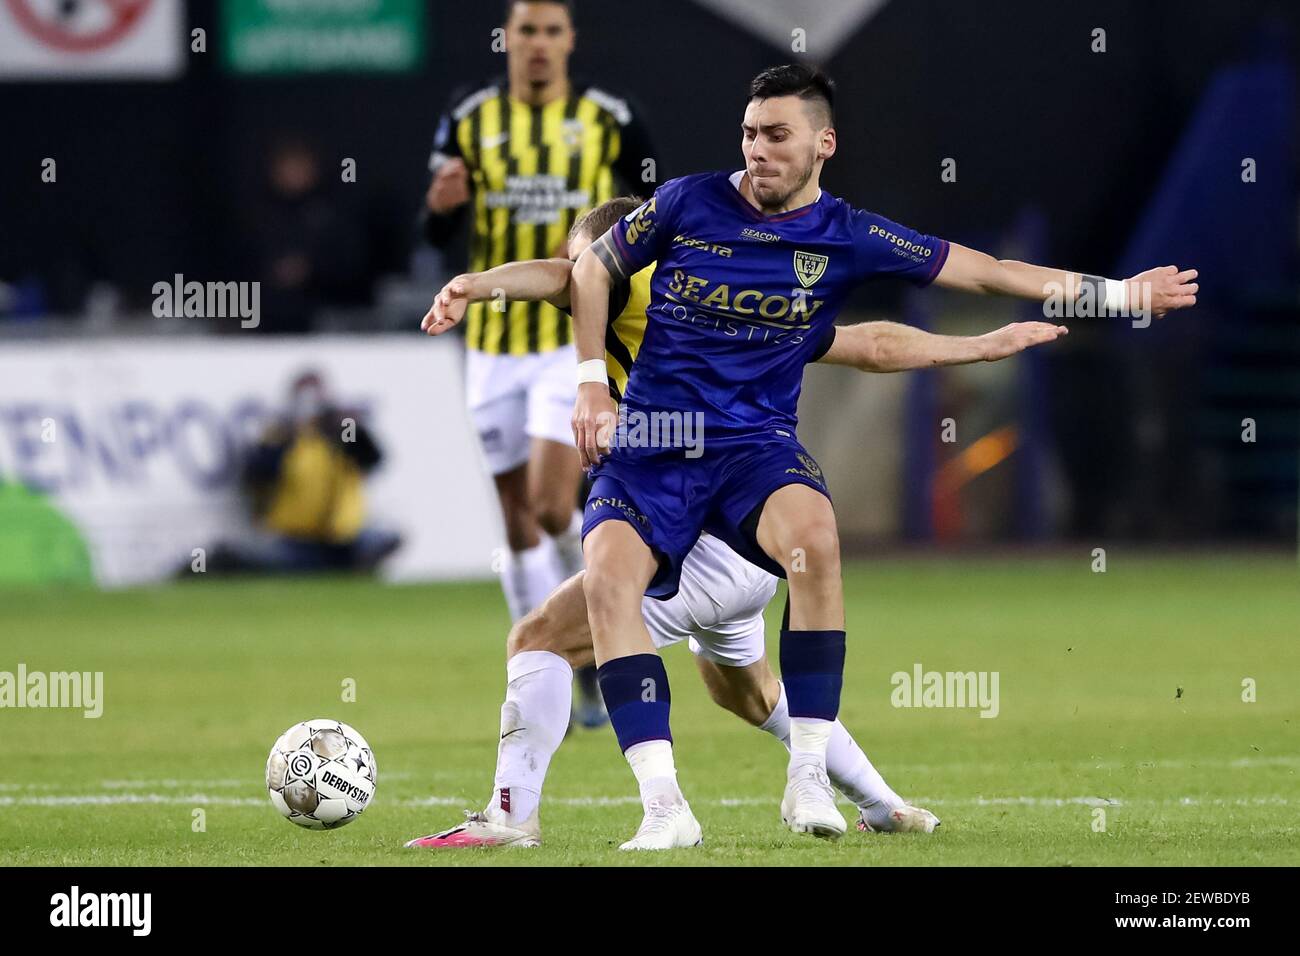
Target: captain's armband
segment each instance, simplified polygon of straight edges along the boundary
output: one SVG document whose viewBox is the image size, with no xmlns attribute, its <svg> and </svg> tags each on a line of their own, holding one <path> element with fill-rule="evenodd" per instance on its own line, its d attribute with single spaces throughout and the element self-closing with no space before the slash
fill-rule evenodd
<svg viewBox="0 0 1300 956">
<path fill-rule="evenodd" d="M 606 270 L 616 283 L 626 281 L 629 277 L 617 249 L 611 229 L 591 244 L 590 249 L 604 266 Z"/>
</svg>

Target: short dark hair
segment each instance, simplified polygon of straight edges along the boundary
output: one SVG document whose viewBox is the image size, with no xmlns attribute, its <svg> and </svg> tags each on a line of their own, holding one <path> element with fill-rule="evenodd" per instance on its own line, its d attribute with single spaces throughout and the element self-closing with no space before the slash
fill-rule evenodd
<svg viewBox="0 0 1300 956">
<path fill-rule="evenodd" d="M 515 6 L 519 3 L 535 3 L 542 2 L 555 3 L 565 8 L 569 15 L 571 22 L 575 19 L 574 5 L 573 0 L 507 0 L 504 4 L 503 23 L 509 20 Z"/>
<path fill-rule="evenodd" d="M 783 64 L 766 69 L 753 78 L 749 87 L 749 100 L 793 95 L 824 109 L 826 114 L 827 125 L 834 125 L 834 113 L 835 83 L 828 74 L 819 68 L 798 64 Z"/>
<path fill-rule="evenodd" d="M 576 219 L 569 233 L 570 240 L 584 234 L 594 241 L 603 235 L 620 220 L 641 206 L 645 201 L 635 196 L 624 196 L 611 199 L 592 209 Z"/>
</svg>

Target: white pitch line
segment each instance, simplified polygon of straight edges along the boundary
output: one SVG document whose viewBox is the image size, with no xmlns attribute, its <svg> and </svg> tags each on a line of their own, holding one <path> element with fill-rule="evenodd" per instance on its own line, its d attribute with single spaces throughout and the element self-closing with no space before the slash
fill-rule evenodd
<svg viewBox="0 0 1300 956">
<path fill-rule="evenodd" d="M 246 788 L 257 778 L 182 779 L 166 778 L 164 779 L 111 779 L 99 781 L 99 786 L 105 789 L 140 789 L 148 787 L 155 787 L 166 789 L 195 788 L 199 789 Z M 385 781 L 410 779 L 416 775 L 407 771 L 383 772 L 382 777 Z M 15 789 L 24 785 L 0 785 L 0 789 Z"/>
<path fill-rule="evenodd" d="M 203 780 L 159 779 L 144 780 L 118 779 L 101 780 L 98 785 L 107 790 L 126 789 L 139 789 L 147 787 L 156 787 L 166 789 L 192 788 L 196 787 L 207 788 L 248 787 L 250 783 L 249 779 L 228 778 Z"/>
<path fill-rule="evenodd" d="M 1098 760 L 1065 762 L 1049 761 L 1033 761 L 1016 764 L 1017 769 L 1030 768 L 1097 770 L 1194 769 L 1248 769 L 1281 766 L 1300 766 L 1300 757 L 1288 756 L 1236 758 L 1230 760 L 1216 759 L 1168 759 Z M 919 773 L 943 773 L 957 771 L 986 770 L 990 767 L 987 763 L 970 763 L 916 764 L 901 762 L 891 762 L 881 768 L 894 776 Z"/>
<path fill-rule="evenodd" d="M 0 797 L 0 806 L 74 806 L 140 804 L 219 805 L 233 806 L 246 805 L 260 805 L 270 801 L 253 798 L 216 797 L 204 794 L 194 794 L 183 796 L 148 793 L 144 794 L 83 794 L 40 796 Z"/>
<path fill-rule="evenodd" d="M 951 798 L 917 798 L 914 803 L 921 806 L 978 807 L 1007 805 L 1058 808 L 1074 805 L 1111 807 L 1128 806 L 1158 807 L 1213 806 L 1289 806 L 1298 801 L 1282 796 L 1268 796 L 1245 798 L 1211 798 L 1193 797 L 1108 799 L 1089 796 L 1061 797 L 1026 796 Z M 210 805 L 215 806 L 261 806 L 269 801 L 260 797 L 233 797 L 196 793 L 185 795 L 150 793 L 118 793 L 114 794 L 73 794 L 38 796 L 0 796 L 0 806 Z M 640 805 L 640 798 L 632 796 L 586 796 L 545 799 L 548 806 L 599 807 Z M 466 807 L 474 802 L 462 797 L 430 796 L 385 802 L 404 808 L 447 806 Z M 699 805 L 729 808 L 747 806 L 776 806 L 776 797 L 745 797 L 695 801 Z"/>
<path fill-rule="evenodd" d="M 1018 805 L 1047 807 L 1073 805 L 1105 807 L 1124 806 L 1250 806 L 1258 805 L 1287 806 L 1297 801 L 1281 796 L 1270 796 L 1246 798 L 1206 798 L 1189 796 L 1165 798 L 1121 798 L 1074 797 L 1064 798 L 1013 796 L 1008 797 L 989 797 L 946 799 L 942 798 L 919 798 L 913 801 L 917 806 L 985 806 Z"/>
<path fill-rule="evenodd" d="M 1018 768 L 1041 767 L 1063 769 L 1119 770 L 1215 768 L 1224 769 L 1244 769 L 1283 766 L 1300 766 L 1300 756 L 1271 756 L 1247 758 L 1192 760 L 1187 759 L 1112 761 L 1077 761 L 1069 763 L 1046 761 L 1017 764 Z M 174 789 L 195 788 L 200 790 L 248 787 L 251 781 L 246 778 L 189 779 L 164 778 L 160 779 L 106 779 L 98 782 L 98 787 L 107 790 L 127 790 L 147 788 Z M 988 764 L 954 762 L 943 764 L 890 763 L 887 769 L 894 776 L 922 773 L 942 773 L 973 769 L 987 770 Z M 50 791 L 64 788 L 67 784 L 15 782 L 0 782 L 0 792 Z M 393 771 L 380 774 L 383 781 L 415 779 L 428 776 L 407 771 Z"/>
</svg>

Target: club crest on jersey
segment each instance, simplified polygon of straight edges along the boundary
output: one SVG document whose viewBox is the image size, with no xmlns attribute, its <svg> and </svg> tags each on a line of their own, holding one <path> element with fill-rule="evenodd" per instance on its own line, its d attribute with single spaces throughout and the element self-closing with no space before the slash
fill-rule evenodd
<svg viewBox="0 0 1300 956">
<path fill-rule="evenodd" d="M 803 467 L 814 475 L 820 477 L 821 473 L 821 469 L 818 463 L 809 456 L 801 453 L 796 453 L 797 458 L 803 466 Z"/>
<path fill-rule="evenodd" d="M 576 154 L 581 150 L 584 132 L 584 122 L 580 119 L 569 119 L 562 122 L 562 139 L 570 154 Z"/>
<path fill-rule="evenodd" d="M 629 223 L 624 237 L 628 245 L 633 245 L 645 234 L 653 230 L 657 198 L 652 196 L 650 200 L 624 218 L 625 222 Z"/>
<path fill-rule="evenodd" d="M 810 289 L 823 275 L 829 260 L 828 256 L 800 251 L 795 251 L 793 261 L 795 274 L 802 286 Z"/>
<path fill-rule="evenodd" d="M 801 453 L 796 453 L 796 457 L 801 467 L 790 467 L 785 470 L 785 474 L 796 475 L 809 480 L 822 488 L 826 487 L 820 466 L 808 455 Z"/>
</svg>

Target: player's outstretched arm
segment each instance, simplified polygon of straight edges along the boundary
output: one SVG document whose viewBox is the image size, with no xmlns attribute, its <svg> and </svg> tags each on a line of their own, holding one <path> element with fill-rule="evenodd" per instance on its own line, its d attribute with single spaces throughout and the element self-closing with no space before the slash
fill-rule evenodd
<svg viewBox="0 0 1300 956">
<path fill-rule="evenodd" d="M 1154 268 L 1122 281 L 1070 272 L 1012 260 L 1001 260 L 955 243 L 950 243 L 949 255 L 934 282 L 939 286 L 978 294 L 1011 296 L 1045 302 L 1054 298 L 1078 301 L 1087 296 L 1095 305 L 1094 315 L 1150 313 L 1158 317 L 1171 311 L 1195 305 L 1198 289 L 1196 269 L 1180 270 L 1173 265 Z"/>
<path fill-rule="evenodd" d="M 567 259 L 539 259 L 504 264 L 480 273 L 469 273 L 456 276 L 441 289 L 421 323 L 421 329 L 432 335 L 438 335 L 451 329 L 462 320 L 469 302 L 498 299 L 502 301 L 531 301 L 544 300 L 561 308 L 569 306 L 569 285 L 572 263 Z"/>
<path fill-rule="evenodd" d="M 578 394 L 572 419 L 574 438 L 584 468 L 594 466 L 608 449 L 616 419 L 616 406 L 609 392 L 605 356 L 605 341 L 609 315 L 609 300 L 614 278 L 611 268 L 616 268 L 616 259 L 610 248 L 611 238 L 608 232 L 581 254 L 573 268 L 570 286 L 574 339 L 578 362 Z"/>
<path fill-rule="evenodd" d="M 893 372 L 924 368 L 1000 360 L 1034 346 L 1051 342 L 1069 333 L 1066 327 L 1044 322 L 1027 322 L 1013 323 L 994 331 L 977 336 L 954 336 L 933 334 L 920 329 L 888 321 L 875 321 L 837 328 L 831 348 L 818 360 L 824 363 L 850 366 L 868 372 Z"/>
</svg>

